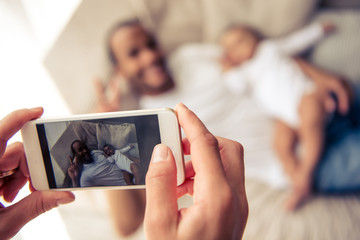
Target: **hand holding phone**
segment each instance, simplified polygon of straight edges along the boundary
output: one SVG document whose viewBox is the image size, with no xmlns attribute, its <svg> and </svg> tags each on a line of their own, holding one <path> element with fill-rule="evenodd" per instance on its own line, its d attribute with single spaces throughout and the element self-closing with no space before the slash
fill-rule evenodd
<svg viewBox="0 0 360 240">
<path fill-rule="evenodd" d="M 88 187 L 113 188 L 144 188 L 145 178 L 153 149 L 156 144 L 163 143 L 169 146 L 174 152 L 178 171 L 177 176 L 179 186 L 184 181 L 184 166 L 179 125 L 174 111 L 166 109 L 146 110 L 93 114 L 47 119 L 41 119 L 30 122 L 23 127 L 22 132 L 24 146 L 32 183 L 37 190 L 55 189 L 76 189 Z"/>
<path fill-rule="evenodd" d="M 42 108 L 35 108 L 33 109 L 24 109 L 13 112 L 0 121 L 0 145 L 0 173 L 13 173 L 11 174 L 1 174 L 0 183 L 0 195 L 8 202 L 12 202 L 16 196 L 18 192 L 28 180 L 29 174 L 25 158 L 23 146 L 21 143 L 14 143 L 7 146 L 7 141 L 28 121 L 40 117 L 43 111 Z M 9 207 L 4 207 L 0 202 L 0 213 L 1 217 L 0 226 L 0 236 L 4 239 L 9 239 L 15 235 L 26 223 L 44 212 L 56 207 L 60 204 L 68 203 L 74 201 L 74 195 L 70 192 L 48 192 L 50 191 L 39 192 L 35 191 L 25 198 Z"/>
<path fill-rule="evenodd" d="M 146 239 L 167 239 L 241 239 L 246 224 L 248 213 L 248 207 L 244 183 L 243 147 L 238 143 L 227 139 L 213 136 L 195 114 L 182 104 L 178 104 L 176 108 L 181 126 L 188 138 L 183 140 L 184 153 L 191 156 L 191 161 L 186 161 L 186 181 L 180 186 L 176 187 L 175 164 L 171 149 L 162 144 L 157 146 L 154 152 L 147 177 L 146 200 L 146 207 L 144 225 Z M 193 195 L 194 204 L 187 208 L 178 209 L 177 199 L 187 193 Z"/>
</svg>

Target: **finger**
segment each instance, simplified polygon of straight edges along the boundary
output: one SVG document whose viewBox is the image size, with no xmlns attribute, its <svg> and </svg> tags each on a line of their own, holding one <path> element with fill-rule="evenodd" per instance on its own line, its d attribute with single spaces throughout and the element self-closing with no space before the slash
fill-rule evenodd
<svg viewBox="0 0 360 240">
<path fill-rule="evenodd" d="M 43 108 L 39 107 L 37 108 L 27 109 L 23 109 L 15 111 L 9 114 L 4 118 L 0 121 L 0 157 L 4 151 L 7 142 L 16 132 L 20 130 L 25 123 L 31 120 L 38 118 L 42 115 L 43 111 Z"/>
<path fill-rule="evenodd" d="M 339 111 L 341 114 L 346 114 L 348 112 L 349 104 L 349 100 L 346 91 L 342 88 L 341 88 L 334 90 L 336 91 L 335 93 L 337 97 L 338 101 L 338 105 Z"/>
<path fill-rule="evenodd" d="M 29 182 L 29 189 L 32 193 L 33 192 L 37 191 L 32 184 L 31 179 Z"/>
<path fill-rule="evenodd" d="M 219 144 L 220 152 L 224 167 L 226 175 L 227 180 L 237 197 L 239 205 L 239 210 L 242 216 L 246 216 L 247 220 L 248 212 L 248 205 L 245 188 L 244 162 L 244 150 L 241 144 L 237 142 L 223 138 L 217 137 Z M 244 231 L 246 224 L 246 220 L 239 222 L 239 227 L 240 233 Z"/>
<path fill-rule="evenodd" d="M 12 202 L 15 198 L 20 190 L 26 183 L 28 180 L 28 178 L 23 175 L 20 171 L 17 171 L 17 172 L 10 176 L 6 178 L 6 180 L 2 187 L 3 195 L 4 200 L 8 202 Z"/>
<path fill-rule="evenodd" d="M 186 161 L 185 164 L 185 179 L 191 178 L 195 176 L 195 172 L 191 161 Z"/>
<path fill-rule="evenodd" d="M 220 153 L 227 179 L 230 184 L 234 189 L 238 190 L 245 191 L 245 188 L 244 184 L 245 180 L 244 173 L 244 151 L 242 145 L 237 142 L 228 139 L 217 137 L 219 144 Z"/>
<path fill-rule="evenodd" d="M 192 196 L 194 191 L 194 180 L 192 179 L 186 179 L 184 183 L 182 185 L 178 186 L 177 191 L 177 197 L 179 198 L 185 195 L 186 194 L 188 194 Z"/>
<path fill-rule="evenodd" d="M 3 196 L 3 190 L 2 186 L 4 185 L 4 180 L 2 177 L 0 180 L 0 196 Z"/>
<path fill-rule="evenodd" d="M 70 164 L 71 166 L 73 164 L 73 160 L 72 162 L 71 156 L 68 157 Z"/>
<path fill-rule="evenodd" d="M 182 141 L 183 151 L 185 155 L 189 155 L 191 154 L 190 149 L 190 143 L 188 139 L 186 138 L 185 137 Z"/>
<path fill-rule="evenodd" d="M 17 142 L 12 144 L 7 147 L 5 152 L 1 159 L 0 164 L 0 169 L 3 171 L 13 170 L 16 169 L 21 172 L 24 177 L 29 178 L 29 173 L 26 160 L 23 144 L 19 142 Z"/>
<path fill-rule="evenodd" d="M 105 92 L 105 88 L 100 79 L 101 78 L 95 78 L 93 82 L 94 87 L 96 96 L 99 103 L 106 103 L 107 101 L 106 95 Z"/>
<path fill-rule="evenodd" d="M 346 84 L 342 81 L 344 80 L 337 79 L 333 81 L 332 87 L 331 91 L 336 95 L 338 103 L 338 109 L 339 113 L 344 114 L 345 114 L 348 112 L 349 108 L 349 95 L 347 87 L 345 86 Z"/>
<path fill-rule="evenodd" d="M 176 187 L 177 189 L 176 168 L 175 161 L 171 151 L 168 147 L 162 144 L 158 144 L 154 149 L 152 157 L 146 177 L 146 199 L 145 224 L 145 230 L 149 234 L 154 236 L 160 234 L 161 234 L 161 230 L 155 226 L 162 226 L 162 228 L 167 230 L 176 227 L 177 217 L 177 208 L 178 210 Z"/>
<path fill-rule="evenodd" d="M 185 133 L 190 144 L 190 149 L 192 160 L 193 166 L 198 178 L 207 180 L 203 182 L 210 186 L 210 190 L 213 182 L 217 182 L 224 178 L 224 173 L 219 153 L 218 143 L 216 139 L 206 128 L 199 118 L 183 104 L 179 103 L 176 107 L 177 115 L 178 113 L 179 122 Z"/>
<path fill-rule="evenodd" d="M 324 101 L 325 111 L 330 114 L 335 112 L 336 110 L 336 102 L 333 97 L 330 96 L 332 95 L 327 94 L 325 97 Z"/>
<path fill-rule="evenodd" d="M 75 157 L 74 160 L 74 164 L 73 165 L 77 167 L 79 166 L 79 161 L 77 157 Z"/>
<path fill-rule="evenodd" d="M 121 94 L 120 87 L 121 89 L 120 83 L 118 78 L 113 78 L 109 83 L 110 90 L 111 100 L 112 103 L 118 105 L 121 98 Z"/>
<path fill-rule="evenodd" d="M 177 191 L 177 196 L 178 198 L 186 194 L 194 195 L 193 194 L 193 189 L 194 181 L 195 180 L 191 179 L 195 177 L 195 172 L 193 168 L 192 163 L 191 161 L 186 161 L 185 164 L 185 179 L 186 179 L 182 185 L 178 186 Z"/>
<path fill-rule="evenodd" d="M 13 237 L 25 224 L 39 215 L 61 204 L 65 204 L 74 201 L 75 197 L 71 192 L 49 191 L 45 191 L 43 192 L 35 192 L 31 194 L 17 203 L 11 206 L 1 210 L 4 218 L 6 215 L 6 221 L 0 221 L 0 229 L 5 229 L 1 238 L 7 239 Z"/>
</svg>

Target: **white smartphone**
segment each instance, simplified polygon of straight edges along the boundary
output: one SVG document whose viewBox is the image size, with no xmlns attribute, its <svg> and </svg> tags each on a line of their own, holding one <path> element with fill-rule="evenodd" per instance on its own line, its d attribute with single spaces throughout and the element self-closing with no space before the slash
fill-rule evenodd
<svg viewBox="0 0 360 240">
<path fill-rule="evenodd" d="M 166 144 L 173 151 L 177 169 L 177 185 L 182 184 L 185 178 L 184 161 L 181 140 L 181 132 L 175 112 L 170 109 L 159 109 L 155 110 L 143 110 L 81 115 L 67 117 L 40 119 L 28 122 L 21 130 L 25 152 L 29 169 L 31 182 L 36 190 L 71 190 L 89 188 L 145 188 L 145 178 L 151 158 L 154 146 L 160 143 Z"/>
</svg>

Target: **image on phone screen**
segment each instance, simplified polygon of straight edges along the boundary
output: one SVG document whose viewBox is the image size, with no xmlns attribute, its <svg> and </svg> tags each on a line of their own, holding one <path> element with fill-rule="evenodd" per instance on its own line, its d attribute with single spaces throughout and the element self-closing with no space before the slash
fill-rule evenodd
<svg viewBox="0 0 360 240">
<path fill-rule="evenodd" d="M 46 173 L 50 189 L 80 187 L 115 186 L 144 185 L 146 175 L 154 146 L 161 142 L 158 117 L 156 114 L 152 115 L 108 118 L 104 119 L 68 121 L 37 123 L 36 128 L 38 135 Z"/>
</svg>

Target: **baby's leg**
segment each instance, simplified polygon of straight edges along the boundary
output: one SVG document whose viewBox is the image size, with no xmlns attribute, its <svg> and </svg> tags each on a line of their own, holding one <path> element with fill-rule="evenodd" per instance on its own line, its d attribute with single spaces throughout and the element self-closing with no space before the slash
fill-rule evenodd
<svg viewBox="0 0 360 240">
<path fill-rule="evenodd" d="M 275 151 L 276 151 L 285 171 L 289 176 L 292 181 L 295 172 L 297 163 L 297 159 L 295 154 L 295 150 L 297 142 L 297 134 L 294 129 L 293 129 L 282 121 L 277 120 L 275 124 L 274 145 Z"/>
<path fill-rule="evenodd" d="M 323 148 L 324 135 L 325 119 L 325 109 L 320 95 L 316 92 L 304 96 L 301 102 L 299 110 L 300 120 L 299 135 L 302 148 L 301 164 L 300 164 L 302 172 L 312 177 L 313 172 L 317 165 L 321 155 Z"/>
<path fill-rule="evenodd" d="M 295 173 L 293 192 L 287 203 L 287 208 L 291 210 L 295 209 L 311 192 L 311 188 L 313 173 L 318 163 L 323 148 L 324 132 L 325 110 L 319 94 L 315 92 L 304 96 L 301 102 L 299 110 L 300 119 L 299 134 L 299 138 L 302 149 L 300 160 L 299 164 Z"/>
</svg>

